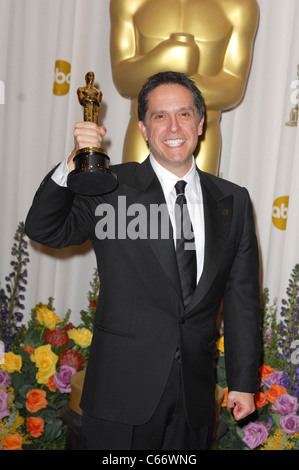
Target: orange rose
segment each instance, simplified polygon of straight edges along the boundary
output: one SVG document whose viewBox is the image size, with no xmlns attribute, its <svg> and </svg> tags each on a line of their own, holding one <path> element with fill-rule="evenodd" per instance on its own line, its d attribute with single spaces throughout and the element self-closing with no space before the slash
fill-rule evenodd
<svg viewBox="0 0 299 470">
<path fill-rule="evenodd" d="M 47 407 L 48 402 L 46 399 L 46 392 L 43 390 L 35 389 L 31 389 L 27 394 L 26 406 L 27 410 L 31 413 L 35 413 L 41 409 Z"/>
<path fill-rule="evenodd" d="M 228 387 L 224 388 L 223 389 L 224 393 L 224 397 L 221 405 L 222 407 L 226 407 L 227 405 L 228 388 Z"/>
<path fill-rule="evenodd" d="M 269 377 L 270 374 L 275 371 L 275 369 L 270 367 L 265 364 L 263 364 L 259 369 L 260 379 L 263 380 L 265 378 Z"/>
<path fill-rule="evenodd" d="M 36 417 L 30 417 L 28 418 L 27 419 L 27 432 L 29 432 L 32 437 L 37 438 L 41 436 L 44 431 L 44 421 L 42 418 Z"/>
<path fill-rule="evenodd" d="M 34 350 L 31 346 L 27 345 L 25 345 L 25 351 L 31 355 L 35 354 L 34 353 Z"/>
<path fill-rule="evenodd" d="M 3 451 L 4 450 L 22 450 L 22 437 L 20 434 L 16 433 L 17 434 L 10 434 L 2 441 L 1 442 Z"/>
<path fill-rule="evenodd" d="M 274 404 L 275 400 L 281 395 L 287 393 L 287 389 L 283 386 L 277 384 L 273 384 L 270 390 L 266 390 L 264 393 L 266 399 L 273 404 Z"/>
<path fill-rule="evenodd" d="M 268 403 L 268 400 L 266 398 L 264 393 L 262 392 L 257 392 L 255 395 L 254 400 L 256 408 L 260 408 L 264 406 Z"/>
<path fill-rule="evenodd" d="M 50 377 L 49 381 L 45 384 L 51 392 L 56 392 L 56 387 L 53 380 L 53 376 L 51 377 Z"/>
</svg>

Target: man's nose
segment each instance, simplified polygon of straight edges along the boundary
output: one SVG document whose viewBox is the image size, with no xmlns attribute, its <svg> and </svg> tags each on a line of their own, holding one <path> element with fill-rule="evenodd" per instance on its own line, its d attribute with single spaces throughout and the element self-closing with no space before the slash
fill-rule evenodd
<svg viewBox="0 0 299 470">
<path fill-rule="evenodd" d="M 169 128 L 170 132 L 174 133 L 178 131 L 180 128 L 180 123 L 177 117 L 178 116 L 170 116 L 169 119 Z"/>
</svg>

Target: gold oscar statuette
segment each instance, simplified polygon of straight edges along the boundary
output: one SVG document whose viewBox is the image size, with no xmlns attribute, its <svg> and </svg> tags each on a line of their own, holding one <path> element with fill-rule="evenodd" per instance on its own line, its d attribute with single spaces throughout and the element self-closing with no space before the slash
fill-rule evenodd
<svg viewBox="0 0 299 470">
<path fill-rule="evenodd" d="M 74 158 L 75 169 L 69 173 L 67 183 L 68 187 L 74 192 L 82 195 L 93 196 L 104 194 L 113 191 L 117 185 L 117 177 L 109 167 L 110 159 L 105 149 L 97 147 L 85 147 L 77 152 Z M 93 72 L 88 72 L 85 77 L 86 82 L 86 86 L 78 88 L 77 92 L 79 102 L 84 108 L 84 121 L 94 122 L 98 124 L 99 114 L 99 109 L 101 105 L 102 92 L 94 86 L 94 80 L 95 76 Z"/>
</svg>

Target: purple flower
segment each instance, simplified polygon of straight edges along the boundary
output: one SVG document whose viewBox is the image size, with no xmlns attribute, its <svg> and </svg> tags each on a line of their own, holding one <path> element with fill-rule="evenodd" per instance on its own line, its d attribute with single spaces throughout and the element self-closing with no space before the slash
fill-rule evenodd
<svg viewBox="0 0 299 470">
<path fill-rule="evenodd" d="M 0 419 L 1 421 L 4 417 L 9 416 L 8 405 L 8 395 L 4 390 L 0 389 Z"/>
<path fill-rule="evenodd" d="M 266 378 L 262 380 L 262 383 L 268 387 L 269 389 L 274 384 L 279 384 L 279 383 L 283 376 L 283 372 L 279 371 L 274 371 Z"/>
<path fill-rule="evenodd" d="M 275 400 L 274 406 L 280 414 L 285 415 L 293 413 L 294 414 L 297 412 L 298 406 L 297 398 L 286 393 L 281 395 Z"/>
<path fill-rule="evenodd" d="M 290 386 L 290 379 L 287 377 L 285 376 L 281 378 L 279 382 L 279 385 L 281 385 L 287 388 Z"/>
<path fill-rule="evenodd" d="M 279 424 L 285 433 L 289 434 L 294 434 L 299 432 L 299 416 L 291 413 L 292 414 L 282 415 L 279 421 Z"/>
<path fill-rule="evenodd" d="M 71 377 L 76 371 L 77 370 L 72 367 L 67 365 L 62 365 L 60 368 L 60 372 L 53 375 L 53 381 L 55 385 L 61 393 L 71 393 L 71 389 L 70 382 Z"/>
<path fill-rule="evenodd" d="M 242 429 L 242 430 L 244 434 L 243 440 L 247 446 L 251 449 L 253 449 L 257 447 L 263 443 L 267 438 L 269 434 L 268 430 L 264 423 L 260 422 L 251 422 Z"/>
<path fill-rule="evenodd" d="M 0 369 L 0 388 L 5 388 L 11 385 L 11 380 L 10 376 L 7 371 Z"/>
</svg>

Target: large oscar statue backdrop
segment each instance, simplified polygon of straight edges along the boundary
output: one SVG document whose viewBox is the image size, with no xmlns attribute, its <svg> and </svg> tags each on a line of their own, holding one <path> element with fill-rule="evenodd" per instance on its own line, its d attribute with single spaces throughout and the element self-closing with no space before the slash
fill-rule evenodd
<svg viewBox="0 0 299 470">
<path fill-rule="evenodd" d="M 119 0 L 111 0 L 111 58 L 113 77 L 116 86 L 121 95 L 132 98 L 131 117 L 126 136 L 123 157 L 123 161 L 142 161 L 149 153 L 137 126 L 137 96 L 142 85 L 149 76 L 157 72 L 171 70 L 185 73 L 191 76 L 203 94 L 207 108 L 205 137 L 196 153 L 198 166 L 203 170 L 214 174 L 218 173 L 221 144 L 220 123 L 221 113 L 236 106 L 243 97 L 248 77 L 258 20 L 258 8 L 256 0 L 234 0 L 227 2 L 216 0 L 212 2 L 204 0 L 145 0 L 134 2 Z"/>
</svg>

